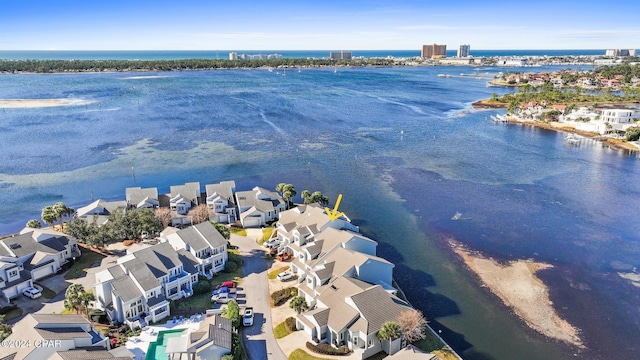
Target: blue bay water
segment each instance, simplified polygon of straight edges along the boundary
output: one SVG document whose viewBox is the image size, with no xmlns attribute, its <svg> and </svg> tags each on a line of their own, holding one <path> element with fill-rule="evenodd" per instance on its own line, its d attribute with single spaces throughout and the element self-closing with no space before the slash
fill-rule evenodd
<svg viewBox="0 0 640 360">
<path fill-rule="evenodd" d="M 394 68 L 321 69 L 295 71 L 239 70 L 150 73 L 0 75 L 0 98 L 69 98 L 89 101 L 85 106 L 0 110 L 0 234 L 17 231 L 43 207 L 61 200 L 75 208 L 88 204 L 92 198 L 123 199 L 125 186 L 154 186 L 167 193 L 170 185 L 193 181 L 208 183 L 235 178 L 241 190 L 258 185 L 273 189 L 278 182 L 293 182 L 298 189 L 321 190 L 333 199 L 343 193 L 341 208 L 369 235 L 380 242 L 379 254 L 397 264 L 393 273 L 413 304 L 424 311 L 431 323 L 467 359 L 625 359 L 637 356 L 640 331 L 639 289 L 618 274 L 635 272 L 640 263 L 636 194 L 640 194 L 640 169 L 637 156 L 605 148 L 599 143 L 584 139 L 576 146 L 567 146 L 562 134 L 527 127 L 492 123 L 488 118 L 495 111 L 474 111 L 469 104 L 505 89 L 486 88 L 486 79 L 436 76 L 440 73 L 460 74 L 469 68 L 398 67 Z M 551 298 L 560 315 L 580 330 L 587 349 L 575 349 L 534 333 L 482 286 L 449 249 L 449 238 L 498 260 L 532 259 L 554 265 L 539 275 L 550 287 Z M 456 211 L 462 213 L 463 220 L 451 220 Z"/>
</svg>

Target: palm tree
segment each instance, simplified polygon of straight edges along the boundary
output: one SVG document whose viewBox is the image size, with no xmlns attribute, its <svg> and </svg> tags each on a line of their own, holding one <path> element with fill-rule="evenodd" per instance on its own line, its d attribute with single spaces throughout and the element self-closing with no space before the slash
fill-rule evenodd
<svg viewBox="0 0 640 360">
<path fill-rule="evenodd" d="M 41 222 L 39 220 L 35 219 L 31 219 L 26 223 L 26 227 L 31 228 L 41 228 L 42 226 Z"/>
<path fill-rule="evenodd" d="M 292 204 L 292 199 L 297 193 L 294 186 L 291 184 L 284 183 L 280 183 L 275 187 L 276 191 L 280 192 L 283 198 L 287 204 L 287 207 L 290 207 Z"/>
<path fill-rule="evenodd" d="M 311 195 L 310 191 L 305 189 L 305 190 L 302 191 L 301 196 L 303 199 L 305 204 L 308 204 L 307 199 L 311 197 Z"/>
<path fill-rule="evenodd" d="M 84 307 L 87 318 L 87 319 L 91 320 L 89 318 L 89 306 L 90 302 L 95 301 L 95 297 L 93 293 L 84 291 L 80 294 L 79 298 L 81 305 Z"/>
<path fill-rule="evenodd" d="M 68 209 L 65 203 L 61 202 L 57 202 L 57 203 L 53 205 L 53 210 L 58 220 L 61 227 L 62 229 L 63 225 L 63 218 L 67 213 L 67 209 Z"/>
<path fill-rule="evenodd" d="M 65 296 L 64 305 L 65 309 L 72 310 L 78 312 L 78 310 L 83 303 L 82 295 L 85 291 L 84 292 L 84 287 L 80 284 L 73 284 L 69 286 L 65 292 Z"/>
<path fill-rule="evenodd" d="M 377 334 L 378 339 L 382 341 L 388 340 L 388 345 L 387 352 L 389 355 L 391 348 L 391 343 L 402 335 L 401 329 L 398 323 L 390 321 L 386 321 L 388 322 L 383 323 L 381 328 Z"/>
<path fill-rule="evenodd" d="M 54 223 L 57 218 L 56 213 L 53 208 L 52 206 L 46 206 L 42 211 L 41 216 L 42 220 L 51 227 Z"/>
</svg>

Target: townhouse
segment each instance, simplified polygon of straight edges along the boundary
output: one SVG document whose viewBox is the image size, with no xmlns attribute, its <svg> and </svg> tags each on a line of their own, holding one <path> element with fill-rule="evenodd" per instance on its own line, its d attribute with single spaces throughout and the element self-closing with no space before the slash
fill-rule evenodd
<svg viewBox="0 0 640 360">
<path fill-rule="evenodd" d="M 224 181 L 217 184 L 209 184 L 205 186 L 206 192 L 206 204 L 210 211 L 211 215 L 210 220 L 220 223 L 232 224 L 236 222 L 237 220 L 236 208 L 234 198 L 234 194 L 236 190 L 236 186 L 235 181 Z"/>
<path fill-rule="evenodd" d="M 223 270 L 228 260 L 227 245 L 227 241 L 210 222 L 205 222 L 177 231 L 168 231 L 162 232 L 168 235 L 161 235 L 161 241 L 168 241 L 176 251 L 185 251 L 190 253 L 193 258 L 193 263 L 198 273 L 210 278 Z"/>
<path fill-rule="evenodd" d="M 46 359 L 113 359 L 117 360 L 134 359 L 134 355 L 123 347 L 111 350 L 108 337 L 106 337 L 89 322 L 80 315 L 42 314 L 27 314 L 24 318 L 14 325 L 12 329 L 12 334 L 3 341 L 6 346 L 0 346 L 0 358 L 7 359 L 41 360 Z"/>
<path fill-rule="evenodd" d="M 169 301 L 191 296 L 193 292 L 192 287 L 198 280 L 198 271 L 194 265 L 198 262 L 194 255 L 185 249 L 175 250 L 169 242 L 163 242 L 128 254 L 118 259 L 117 264 L 96 274 L 96 283 L 94 290 L 96 307 L 106 311 L 112 322 L 125 323 L 132 328 L 143 327 L 149 321 L 156 322 L 170 316 Z"/>
<path fill-rule="evenodd" d="M 257 186 L 249 191 L 240 191 L 235 193 L 236 203 L 238 207 L 240 221 L 243 227 L 247 228 L 263 226 L 279 218 L 279 214 L 286 210 L 286 204 L 282 197 L 278 194 Z"/>
<path fill-rule="evenodd" d="M 68 262 L 75 257 L 79 257 L 80 253 L 76 239 L 49 228 L 37 229 L 25 228 L 19 234 L 0 240 L 0 288 L 6 300 L 17 297 L 27 287 L 32 286 L 34 281 L 56 273 Z"/>
</svg>

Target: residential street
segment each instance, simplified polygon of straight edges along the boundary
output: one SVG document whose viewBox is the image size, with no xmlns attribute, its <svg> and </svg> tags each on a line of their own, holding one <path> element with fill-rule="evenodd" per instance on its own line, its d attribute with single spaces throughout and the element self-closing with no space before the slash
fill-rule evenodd
<svg viewBox="0 0 640 360">
<path fill-rule="evenodd" d="M 245 299 L 239 299 L 239 307 L 252 306 L 255 312 L 254 325 L 243 329 L 243 334 L 245 346 L 249 359 L 258 360 L 267 359 L 286 360 L 287 358 L 280 348 L 273 334 L 270 308 L 269 303 L 269 291 L 267 273 L 270 265 L 264 256 L 265 252 L 257 244 L 251 233 L 246 237 L 239 236 L 232 234 L 230 240 L 232 244 L 238 246 L 243 259 L 243 275 L 244 279 L 241 285 L 246 295 Z"/>
</svg>

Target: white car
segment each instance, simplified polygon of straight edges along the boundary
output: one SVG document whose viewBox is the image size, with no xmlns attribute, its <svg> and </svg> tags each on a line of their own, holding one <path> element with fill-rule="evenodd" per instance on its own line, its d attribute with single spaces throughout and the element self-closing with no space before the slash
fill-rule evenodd
<svg viewBox="0 0 640 360">
<path fill-rule="evenodd" d="M 32 299 L 34 299 L 38 298 L 42 295 L 40 290 L 37 289 L 33 287 L 29 287 L 24 290 L 23 291 L 23 295 L 24 295 Z"/>
<path fill-rule="evenodd" d="M 243 325 L 246 326 L 252 326 L 253 324 L 254 317 L 253 308 L 251 307 L 249 307 L 245 309 L 243 315 Z"/>
<path fill-rule="evenodd" d="M 264 243 L 264 246 L 268 248 L 275 248 L 279 246 L 280 244 L 280 240 L 274 238 L 274 239 L 269 240 Z"/>
<path fill-rule="evenodd" d="M 278 280 L 282 281 L 282 282 L 290 280 L 294 278 L 294 276 L 292 272 L 290 271 L 285 271 L 277 275 Z"/>
</svg>

